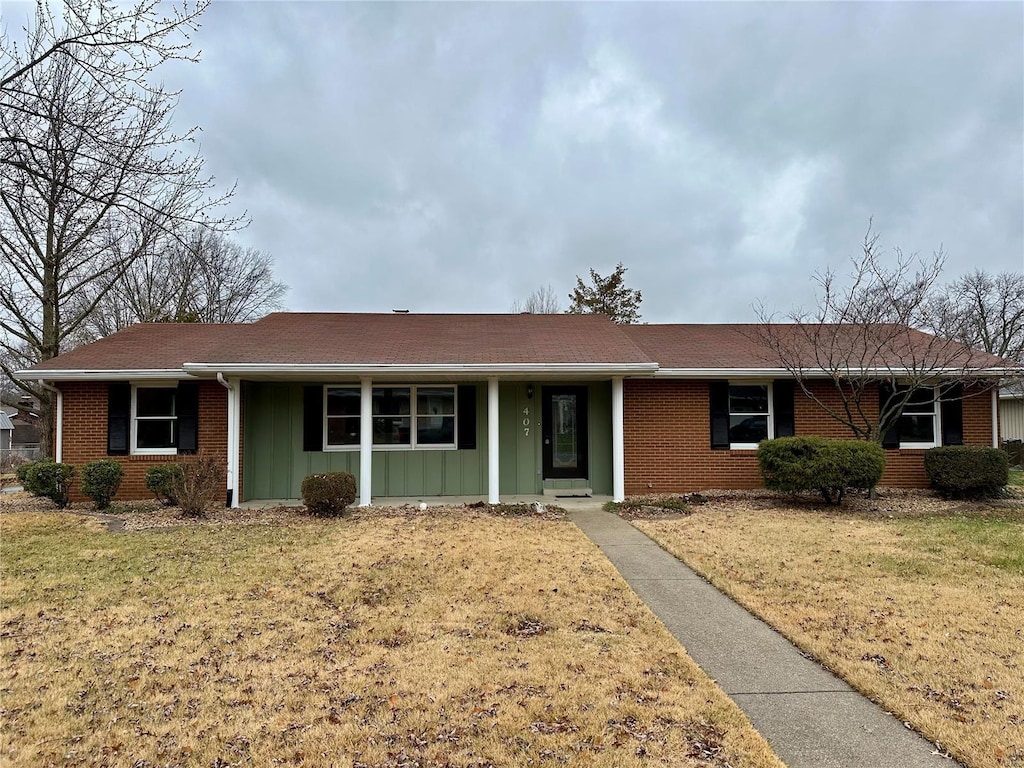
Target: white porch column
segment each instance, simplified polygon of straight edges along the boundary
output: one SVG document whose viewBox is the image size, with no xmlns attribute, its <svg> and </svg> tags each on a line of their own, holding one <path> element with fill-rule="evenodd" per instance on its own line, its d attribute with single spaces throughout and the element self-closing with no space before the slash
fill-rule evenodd
<svg viewBox="0 0 1024 768">
<path fill-rule="evenodd" d="M 488 421 L 488 504 L 499 504 L 499 383 L 497 378 L 488 378 L 488 399 L 487 403 Z"/>
<path fill-rule="evenodd" d="M 365 507 L 371 505 L 372 461 L 372 438 L 373 434 L 372 417 L 372 378 L 363 378 L 360 380 L 361 386 L 360 415 L 360 446 L 359 507 Z"/>
<path fill-rule="evenodd" d="M 624 428 L 623 377 L 613 377 L 612 382 L 612 421 L 613 501 L 620 502 L 625 499 L 624 468 Z"/>
<path fill-rule="evenodd" d="M 227 460 L 227 490 L 231 500 L 230 508 L 238 508 L 240 504 L 241 489 L 238 484 L 240 461 L 240 379 L 234 378 L 227 380 L 227 410 L 228 453 Z"/>
</svg>

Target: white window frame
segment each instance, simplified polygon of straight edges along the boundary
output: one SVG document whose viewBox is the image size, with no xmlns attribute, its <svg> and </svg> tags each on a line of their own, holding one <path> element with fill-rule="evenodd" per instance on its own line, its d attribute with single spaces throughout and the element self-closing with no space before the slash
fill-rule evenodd
<svg viewBox="0 0 1024 768">
<path fill-rule="evenodd" d="M 329 425 L 330 419 L 352 419 L 359 422 L 361 415 L 357 414 L 350 416 L 328 416 L 328 390 L 333 389 L 351 389 L 358 393 L 361 392 L 361 386 L 358 382 L 354 384 L 336 384 L 324 385 L 323 389 L 322 398 L 323 433 L 323 451 L 358 451 L 360 447 L 359 442 L 351 444 L 328 445 Z"/>
<path fill-rule="evenodd" d="M 912 389 L 931 389 L 933 393 L 932 403 L 933 441 L 921 441 L 905 442 L 901 440 L 898 448 L 902 450 L 928 449 L 941 446 L 941 409 L 939 399 L 941 389 L 937 386 L 920 386 Z M 896 424 L 897 432 L 899 427 L 899 419 L 905 415 L 916 416 L 928 415 L 922 411 L 913 411 L 907 414 L 907 408 L 905 404 L 900 413 Z"/>
<path fill-rule="evenodd" d="M 175 393 L 175 412 L 173 416 L 147 417 L 137 417 L 137 392 L 141 389 L 172 389 L 177 390 L 177 382 L 148 382 L 144 384 L 132 384 L 131 388 L 130 429 L 130 455 L 177 455 L 177 446 L 166 448 L 137 448 L 137 424 L 140 419 L 150 421 L 173 421 L 173 436 L 177 441 L 177 393 Z"/>
<path fill-rule="evenodd" d="M 373 384 L 372 389 L 395 388 L 408 388 L 410 392 L 410 414 L 398 416 L 410 419 L 410 444 L 372 445 L 372 451 L 413 451 L 456 450 L 458 443 L 458 385 L 445 383 L 415 385 L 402 383 L 378 382 Z M 417 441 L 419 413 L 417 413 L 418 401 L 417 393 L 419 388 L 440 388 L 451 389 L 453 393 L 454 413 L 447 417 L 453 418 L 453 443 L 420 445 Z M 361 446 L 357 444 L 341 445 L 328 445 L 328 424 L 327 405 L 328 389 L 360 389 L 360 384 L 338 383 L 323 385 L 323 451 L 331 452 L 359 451 Z M 335 416 L 334 418 L 361 418 L 356 416 L 349 417 Z M 434 414 L 421 414 L 426 417 Z"/>
<path fill-rule="evenodd" d="M 728 384 L 730 389 L 728 400 L 731 407 L 731 387 L 736 386 L 765 386 L 767 389 L 768 413 L 747 413 L 735 412 L 736 416 L 762 416 L 767 415 L 767 434 L 766 439 L 773 439 L 775 434 L 773 386 L 772 381 L 756 381 L 742 380 L 734 381 L 730 380 Z M 759 443 L 730 443 L 729 450 L 758 450 Z M 734 414 L 730 407 L 728 412 L 730 432 L 731 430 L 731 421 Z"/>
</svg>

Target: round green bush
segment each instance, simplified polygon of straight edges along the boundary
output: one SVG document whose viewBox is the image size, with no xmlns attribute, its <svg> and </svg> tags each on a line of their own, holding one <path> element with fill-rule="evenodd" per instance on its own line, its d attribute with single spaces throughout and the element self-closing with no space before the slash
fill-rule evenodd
<svg viewBox="0 0 1024 768">
<path fill-rule="evenodd" d="M 758 448 L 758 461 L 767 488 L 790 493 L 817 491 L 828 504 L 840 504 L 848 489 L 869 490 L 880 482 L 885 466 L 885 451 L 876 443 L 858 440 L 841 440 L 812 437 L 787 437 L 763 441 Z"/>
<path fill-rule="evenodd" d="M 68 505 L 70 487 L 75 471 L 72 465 L 64 463 L 58 463 L 49 458 L 25 464 L 18 468 L 17 477 L 25 489 L 32 495 L 49 498 L 60 508 L 64 508 Z"/>
<path fill-rule="evenodd" d="M 342 515 L 346 507 L 353 503 L 356 497 L 356 480 L 350 473 L 339 472 L 335 473 L 315 474 L 304 477 L 301 486 L 302 500 L 311 515 L 327 517 Z"/>
<path fill-rule="evenodd" d="M 1009 463 L 1007 454 L 997 448 L 962 446 L 946 446 L 933 448 L 926 451 L 924 460 L 925 470 L 933 488 L 948 498 L 988 498 L 1000 496 L 1009 479 Z"/>
<path fill-rule="evenodd" d="M 175 489 L 182 478 L 182 470 L 179 464 L 164 464 L 151 467 L 147 470 L 145 480 L 146 488 L 163 504 L 169 506 L 177 506 L 178 501 Z"/>
<path fill-rule="evenodd" d="M 103 459 L 88 463 L 82 468 L 81 481 L 82 493 L 92 499 L 96 509 L 101 510 L 107 508 L 119 489 L 123 476 L 123 469 L 120 463 L 111 459 Z"/>
</svg>

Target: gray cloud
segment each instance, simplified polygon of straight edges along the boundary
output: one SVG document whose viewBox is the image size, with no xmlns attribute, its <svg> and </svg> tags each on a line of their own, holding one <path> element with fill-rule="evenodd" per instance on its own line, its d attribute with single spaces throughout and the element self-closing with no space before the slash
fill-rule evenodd
<svg viewBox="0 0 1024 768">
<path fill-rule="evenodd" d="M 644 291 L 643 317 L 652 321 L 748 321 L 758 298 L 782 309 L 812 301 L 811 273 L 855 254 L 871 215 L 886 245 L 927 253 L 943 245 L 950 279 L 977 266 L 993 271 L 1024 269 L 1024 7 L 1017 3 L 796 4 L 491 4 L 217 3 L 209 11 L 198 39 L 204 62 L 165 73 L 169 82 L 184 89 L 178 119 L 203 125 L 203 152 L 218 179 L 239 181 L 237 202 L 254 220 L 243 239 L 274 254 L 294 310 L 502 311 L 543 283 L 567 296 L 577 275 L 626 263 L 630 285 Z"/>
</svg>

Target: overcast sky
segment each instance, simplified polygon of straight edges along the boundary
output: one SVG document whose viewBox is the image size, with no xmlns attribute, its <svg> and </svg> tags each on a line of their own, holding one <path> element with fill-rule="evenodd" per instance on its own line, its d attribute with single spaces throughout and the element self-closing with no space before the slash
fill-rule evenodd
<svg viewBox="0 0 1024 768">
<path fill-rule="evenodd" d="M 626 264 L 628 285 L 643 290 L 642 319 L 652 322 L 751 321 L 756 300 L 783 311 L 813 301 L 812 272 L 831 266 L 846 271 L 872 216 L 883 246 L 928 254 L 943 246 L 948 279 L 978 267 L 994 272 L 1024 269 L 1024 3 L 846 3 L 402 4 L 218 2 L 208 11 L 195 41 L 204 53 L 201 63 L 165 70 L 166 82 L 184 90 L 175 122 L 202 126 L 202 154 L 221 183 L 237 182 L 236 202 L 253 220 L 239 239 L 273 254 L 290 310 L 503 312 L 543 283 L 552 285 L 566 306 L 576 275 Z"/>
</svg>

